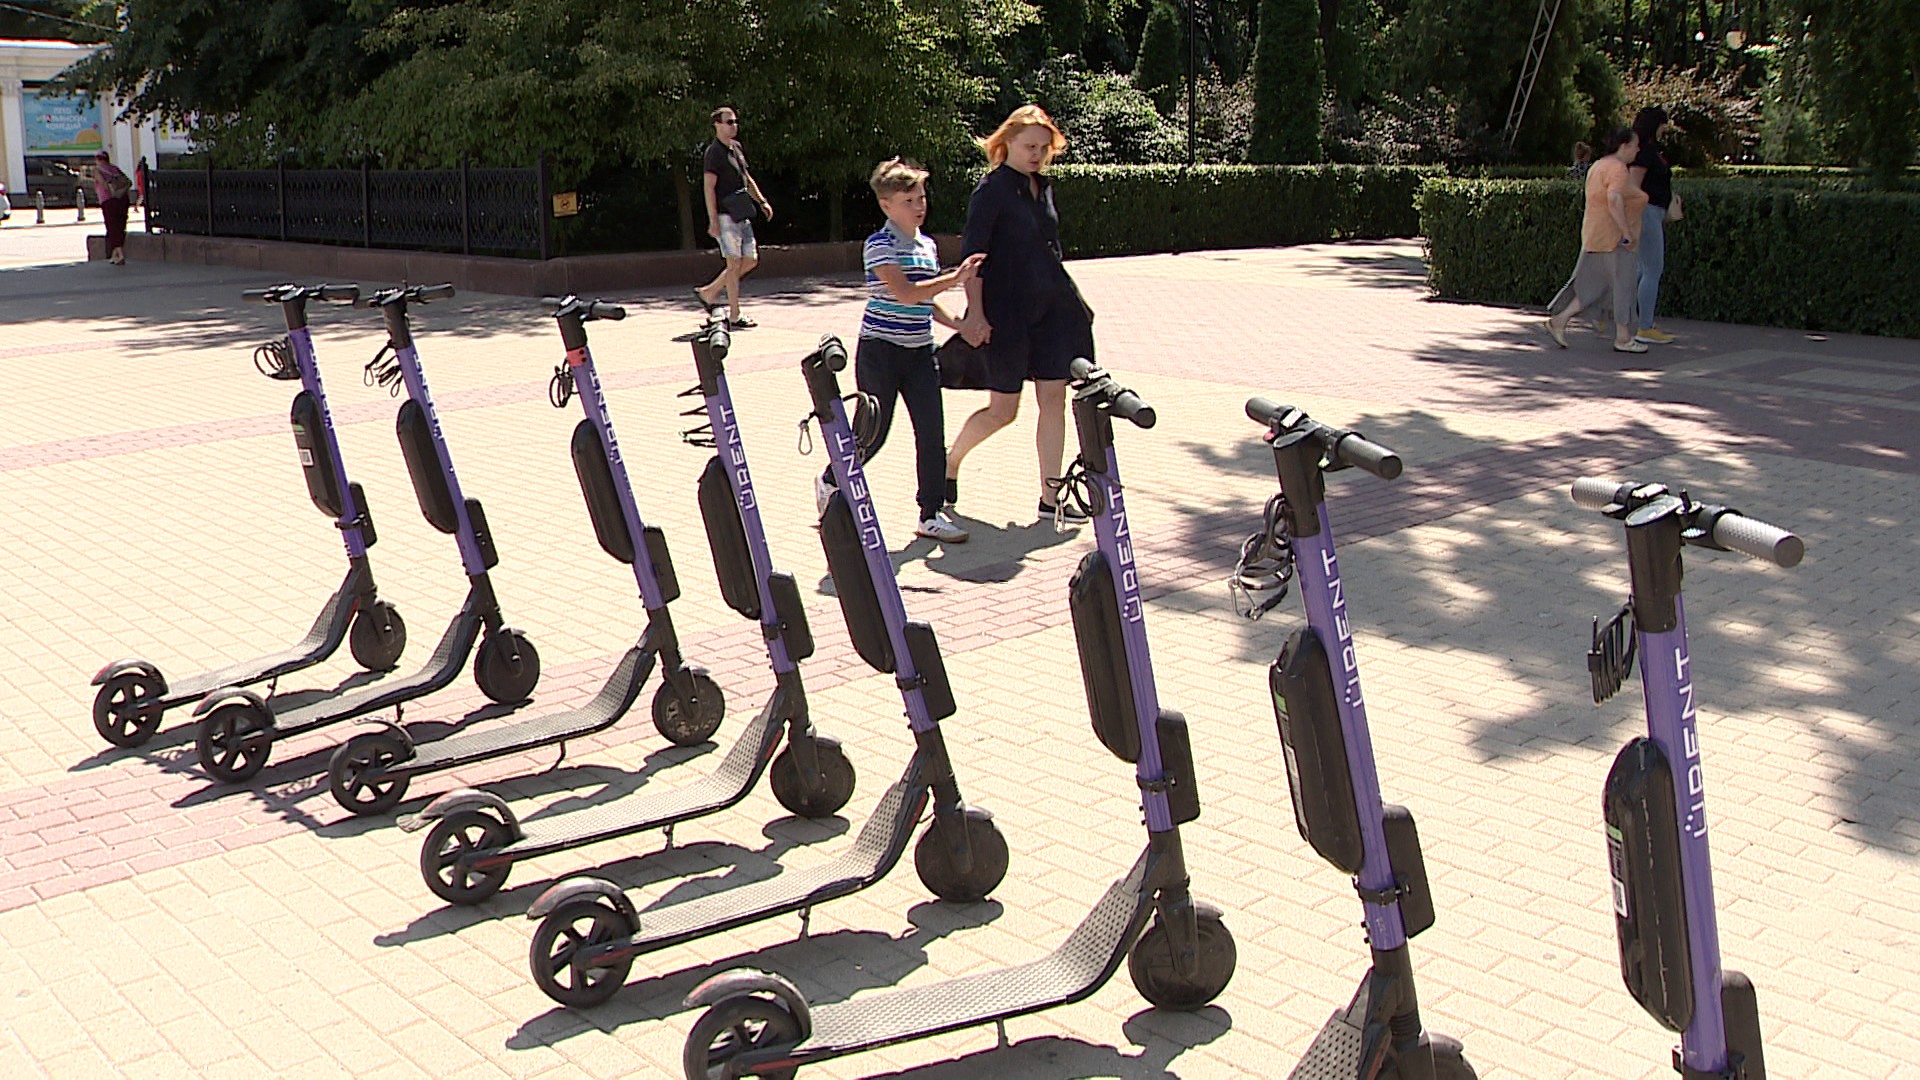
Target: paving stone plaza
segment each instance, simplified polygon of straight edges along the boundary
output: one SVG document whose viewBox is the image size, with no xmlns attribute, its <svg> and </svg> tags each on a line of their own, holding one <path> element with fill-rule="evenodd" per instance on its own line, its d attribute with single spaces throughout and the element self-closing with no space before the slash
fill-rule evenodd
<svg viewBox="0 0 1920 1080">
<path fill-rule="evenodd" d="M 1527 313 L 1429 300 L 1416 241 L 1079 261 L 1072 268 L 1094 310 L 1102 363 L 1159 410 L 1155 429 L 1118 431 L 1160 698 L 1190 721 L 1203 813 L 1183 830 L 1195 893 L 1223 909 L 1240 961 L 1226 993 L 1193 1014 L 1151 1010 L 1123 972 L 1081 1003 L 990 1026 L 809 1066 L 803 1077 L 1284 1077 L 1367 966 L 1356 896 L 1296 832 L 1266 670 L 1303 615 L 1296 596 L 1256 623 L 1235 616 L 1225 581 L 1275 484 L 1272 459 L 1241 403 L 1261 393 L 1392 446 L 1407 466 L 1395 482 L 1342 471 L 1328 483 L 1384 792 L 1416 813 L 1439 921 L 1411 943 L 1427 1025 L 1461 1039 L 1483 1078 L 1667 1077 L 1674 1042 L 1626 993 L 1617 960 L 1599 793 L 1616 750 L 1645 727 L 1637 684 L 1595 707 L 1585 660 L 1592 627 L 1627 599 L 1622 529 L 1568 500 L 1578 475 L 1666 481 L 1799 533 L 1808 553 L 1793 571 L 1690 548 L 1686 580 L 1723 950 L 1756 983 L 1771 1075 L 1798 1078 L 1919 1077 L 1920 615 L 1912 584 L 1920 487 L 1920 351 L 1909 341 L 1676 321 L 1677 344 L 1626 357 L 1583 328 L 1561 353 Z M 528 978 L 529 905 L 553 879 L 598 867 L 645 908 L 807 869 L 847 847 L 912 750 L 896 688 L 849 645 L 814 524 L 812 480 L 825 458 L 796 452 L 808 402 L 798 363 L 824 333 L 855 334 L 863 295 L 858 280 L 753 280 L 728 369 L 776 564 L 796 574 L 820 650 L 801 666 L 816 725 L 844 743 L 860 783 L 839 817 L 790 818 L 763 787 L 718 816 L 522 864 L 486 904 L 452 908 L 422 884 L 419 834 L 345 812 L 327 792 L 326 762 L 350 724 L 287 741 L 253 781 L 221 786 L 201 769 L 185 707 L 138 750 L 109 747 L 90 723 L 94 671 L 125 655 L 188 674 L 295 641 L 341 576 L 338 533 L 309 500 L 288 433 L 291 386 L 255 372 L 252 348 L 284 331 L 277 311 L 238 300 L 273 277 L 231 268 L 77 262 L 86 226 L 26 228 L 17 218 L 0 233 L 0 1077 L 678 1077 L 693 985 L 741 963 L 787 974 L 818 1004 L 1023 962 L 1054 948 L 1144 843 L 1135 778 L 1090 730 L 1067 601 L 1068 579 L 1094 537 L 1033 518 L 1033 409 L 967 460 L 958 512 L 973 541 L 943 548 L 915 538 L 906 418 L 869 472 L 909 613 L 937 630 L 959 709 L 943 726 L 962 790 L 993 813 L 1012 850 L 1007 880 L 985 903 L 936 903 L 909 867 L 800 921 L 779 918 L 643 957 L 611 1003 L 584 1011 L 556 1006 Z M 414 328 L 466 494 L 483 500 L 501 559 L 492 576 L 508 621 L 536 643 L 545 670 L 529 710 L 568 707 L 589 698 L 644 624 L 631 573 L 597 545 L 567 450 L 579 413 L 546 402 L 560 338 L 536 301 L 468 293 L 415 310 Z M 673 607 L 685 651 L 725 688 L 728 716 L 712 744 L 671 748 L 639 707 L 605 734 L 417 780 L 401 812 L 463 784 L 496 789 L 526 817 L 599 804 L 705 775 L 746 727 L 774 685 L 758 629 L 721 602 L 694 492 L 709 452 L 682 442 L 696 312 L 679 289 L 609 294 L 630 318 L 591 326 L 593 349 L 645 519 L 664 528 L 683 590 Z M 421 518 L 393 433 L 394 399 L 360 379 L 384 332 L 371 313 L 314 305 L 313 335 L 346 459 L 379 524 L 371 562 L 412 632 L 403 671 L 421 662 L 465 591 L 453 542 Z M 466 674 L 403 714 L 422 739 L 499 717 Z M 282 681 L 282 693 L 328 689 L 357 674 L 346 653 Z M 981 396 L 947 393 L 949 434 Z"/>
</svg>

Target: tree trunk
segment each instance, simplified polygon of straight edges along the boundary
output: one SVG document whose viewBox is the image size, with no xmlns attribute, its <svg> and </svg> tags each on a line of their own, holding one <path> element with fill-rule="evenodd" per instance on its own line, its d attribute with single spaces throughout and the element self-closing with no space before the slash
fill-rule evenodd
<svg viewBox="0 0 1920 1080">
<path fill-rule="evenodd" d="M 675 189 L 680 227 L 680 246 L 682 250 L 693 250 L 697 247 L 691 185 L 682 164 L 674 164 L 669 167 Z"/>
</svg>

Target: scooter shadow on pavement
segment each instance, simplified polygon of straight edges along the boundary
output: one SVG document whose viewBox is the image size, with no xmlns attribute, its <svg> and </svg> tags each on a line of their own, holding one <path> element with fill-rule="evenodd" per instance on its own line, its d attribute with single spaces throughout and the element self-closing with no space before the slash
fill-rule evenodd
<svg viewBox="0 0 1920 1080">
<path fill-rule="evenodd" d="M 962 582 L 977 584 L 1006 584 L 1027 568 L 1026 556 L 1081 539 L 1078 528 L 1058 532 L 1049 518 L 1029 524 L 994 525 L 956 513 L 952 517 L 969 530 L 973 538 L 964 544 L 948 545 L 917 537 L 904 547 L 889 554 L 896 573 L 905 566 L 918 561 L 932 571 Z M 817 586 L 818 595 L 835 596 L 832 578 L 824 575 Z M 939 592 L 938 588 L 901 582 L 902 592 Z"/>
<path fill-rule="evenodd" d="M 1185 1051 L 1211 1043 L 1232 1028 L 1232 1015 L 1216 1004 L 1190 1013 L 1145 1009 L 1126 1019 L 1122 1029 L 1130 1043 L 1141 1048 L 1140 1055 L 1125 1054 L 1120 1048 L 1059 1036 L 1045 1036 L 1019 1041 L 940 1062 L 889 1073 L 870 1075 L 866 1080 L 968 1080 L 988 1076 L 1001 1080 L 1063 1080 L 1080 1077 L 1113 1077 L 1122 1080 L 1181 1080 L 1181 1074 L 1172 1071 L 1173 1062 Z M 1246 1074 L 1258 1075 L 1251 1067 Z"/>
<path fill-rule="evenodd" d="M 628 983 L 613 1002 L 590 1011 L 556 1007 L 525 1022 L 505 1044 L 508 1050 L 547 1046 L 593 1031 L 611 1032 L 630 1024 L 659 1020 L 687 1011 L 684 1001 L 688 993 L 706 977 L 742 964 L 801 975 L 811 1001 L 842 1001 L 861 991 L 895 985 L 928 962 L 926 944 L 958 931 L 984 926 L 998 919 L 1005 909 L 997 900 L 964 904 L 927 900 L 913 906 L 905 914 L 911 928 L 897 937 L 885 932 L 847 929 L 792 939 L 766 948 Z"/>
<path fill-rule="evenodd" d="M 761 831 L 769 843 L 755 850 L 726 841 L 701 841 L 582 867 L 576 872 L 590 872 L 630 891 L 667 881 L 680 880 L 725 867 L 726 873 L 699 881 L 725 888 L 774 877 L 782 868 L 778 860 L 793 849 L 843 836 L 851 828 L 847 818 L 836 816 L 815 821 L 791 816 L 770 822 Z M 376 935 L 373 943 L 386 948 L 427 940 L 507 916 L 524 914 L 540 894 L 570 873 L 559 873 L 535 878 L 505 890 L 475 906 L 443 905 L 416 917 L 401 929 Z M 648 906 L 656 907 L 667 901 L 664 896 Z"/>
</svg>

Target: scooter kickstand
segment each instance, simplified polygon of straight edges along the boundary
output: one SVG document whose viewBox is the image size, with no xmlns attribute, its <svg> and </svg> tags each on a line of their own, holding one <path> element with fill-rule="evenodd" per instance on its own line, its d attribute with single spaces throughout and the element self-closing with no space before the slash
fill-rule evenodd
<svg viewBox="0 0 1920 1080">
<path fill-rule="evenodd" d="M 667 824 L 663 830 L 666 848 L 671 849 L 674 845 L 674 824 Z"/>
<path fill-rule="evenodd" d="M 1004 1019 L 999 1019 L 995 1021 L 995 1025 L 997 1036 L 997 1049 L 1006 1049 L 1010 1047 L 1010 1043 L 1006 1031 Z"/>
<path fill-rule="evenodd" d="M 809 938 L 810 928 L 810 921 L 812 908 L 809 906 L 802 909 L 799 914 L 801 922 L 799 938 L 803 940 Z"/>
</svg>

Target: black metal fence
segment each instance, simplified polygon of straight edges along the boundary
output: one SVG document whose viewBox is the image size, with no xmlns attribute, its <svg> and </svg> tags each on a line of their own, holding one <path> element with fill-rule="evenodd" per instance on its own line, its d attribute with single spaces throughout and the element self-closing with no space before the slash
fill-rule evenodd
<svg viewBox="0 0 1920 1080">
<path fill-rule="evenodd" d="M 550 184 L 544 160 L 533 168 L 460 168 L 441 170 L 315 170 L 282 168 L 261 170 L 158 169 L 148 175 L 147 228 L 180 233 L 464 253 L 482 252 L 550 257 Z"/>
</svg>

